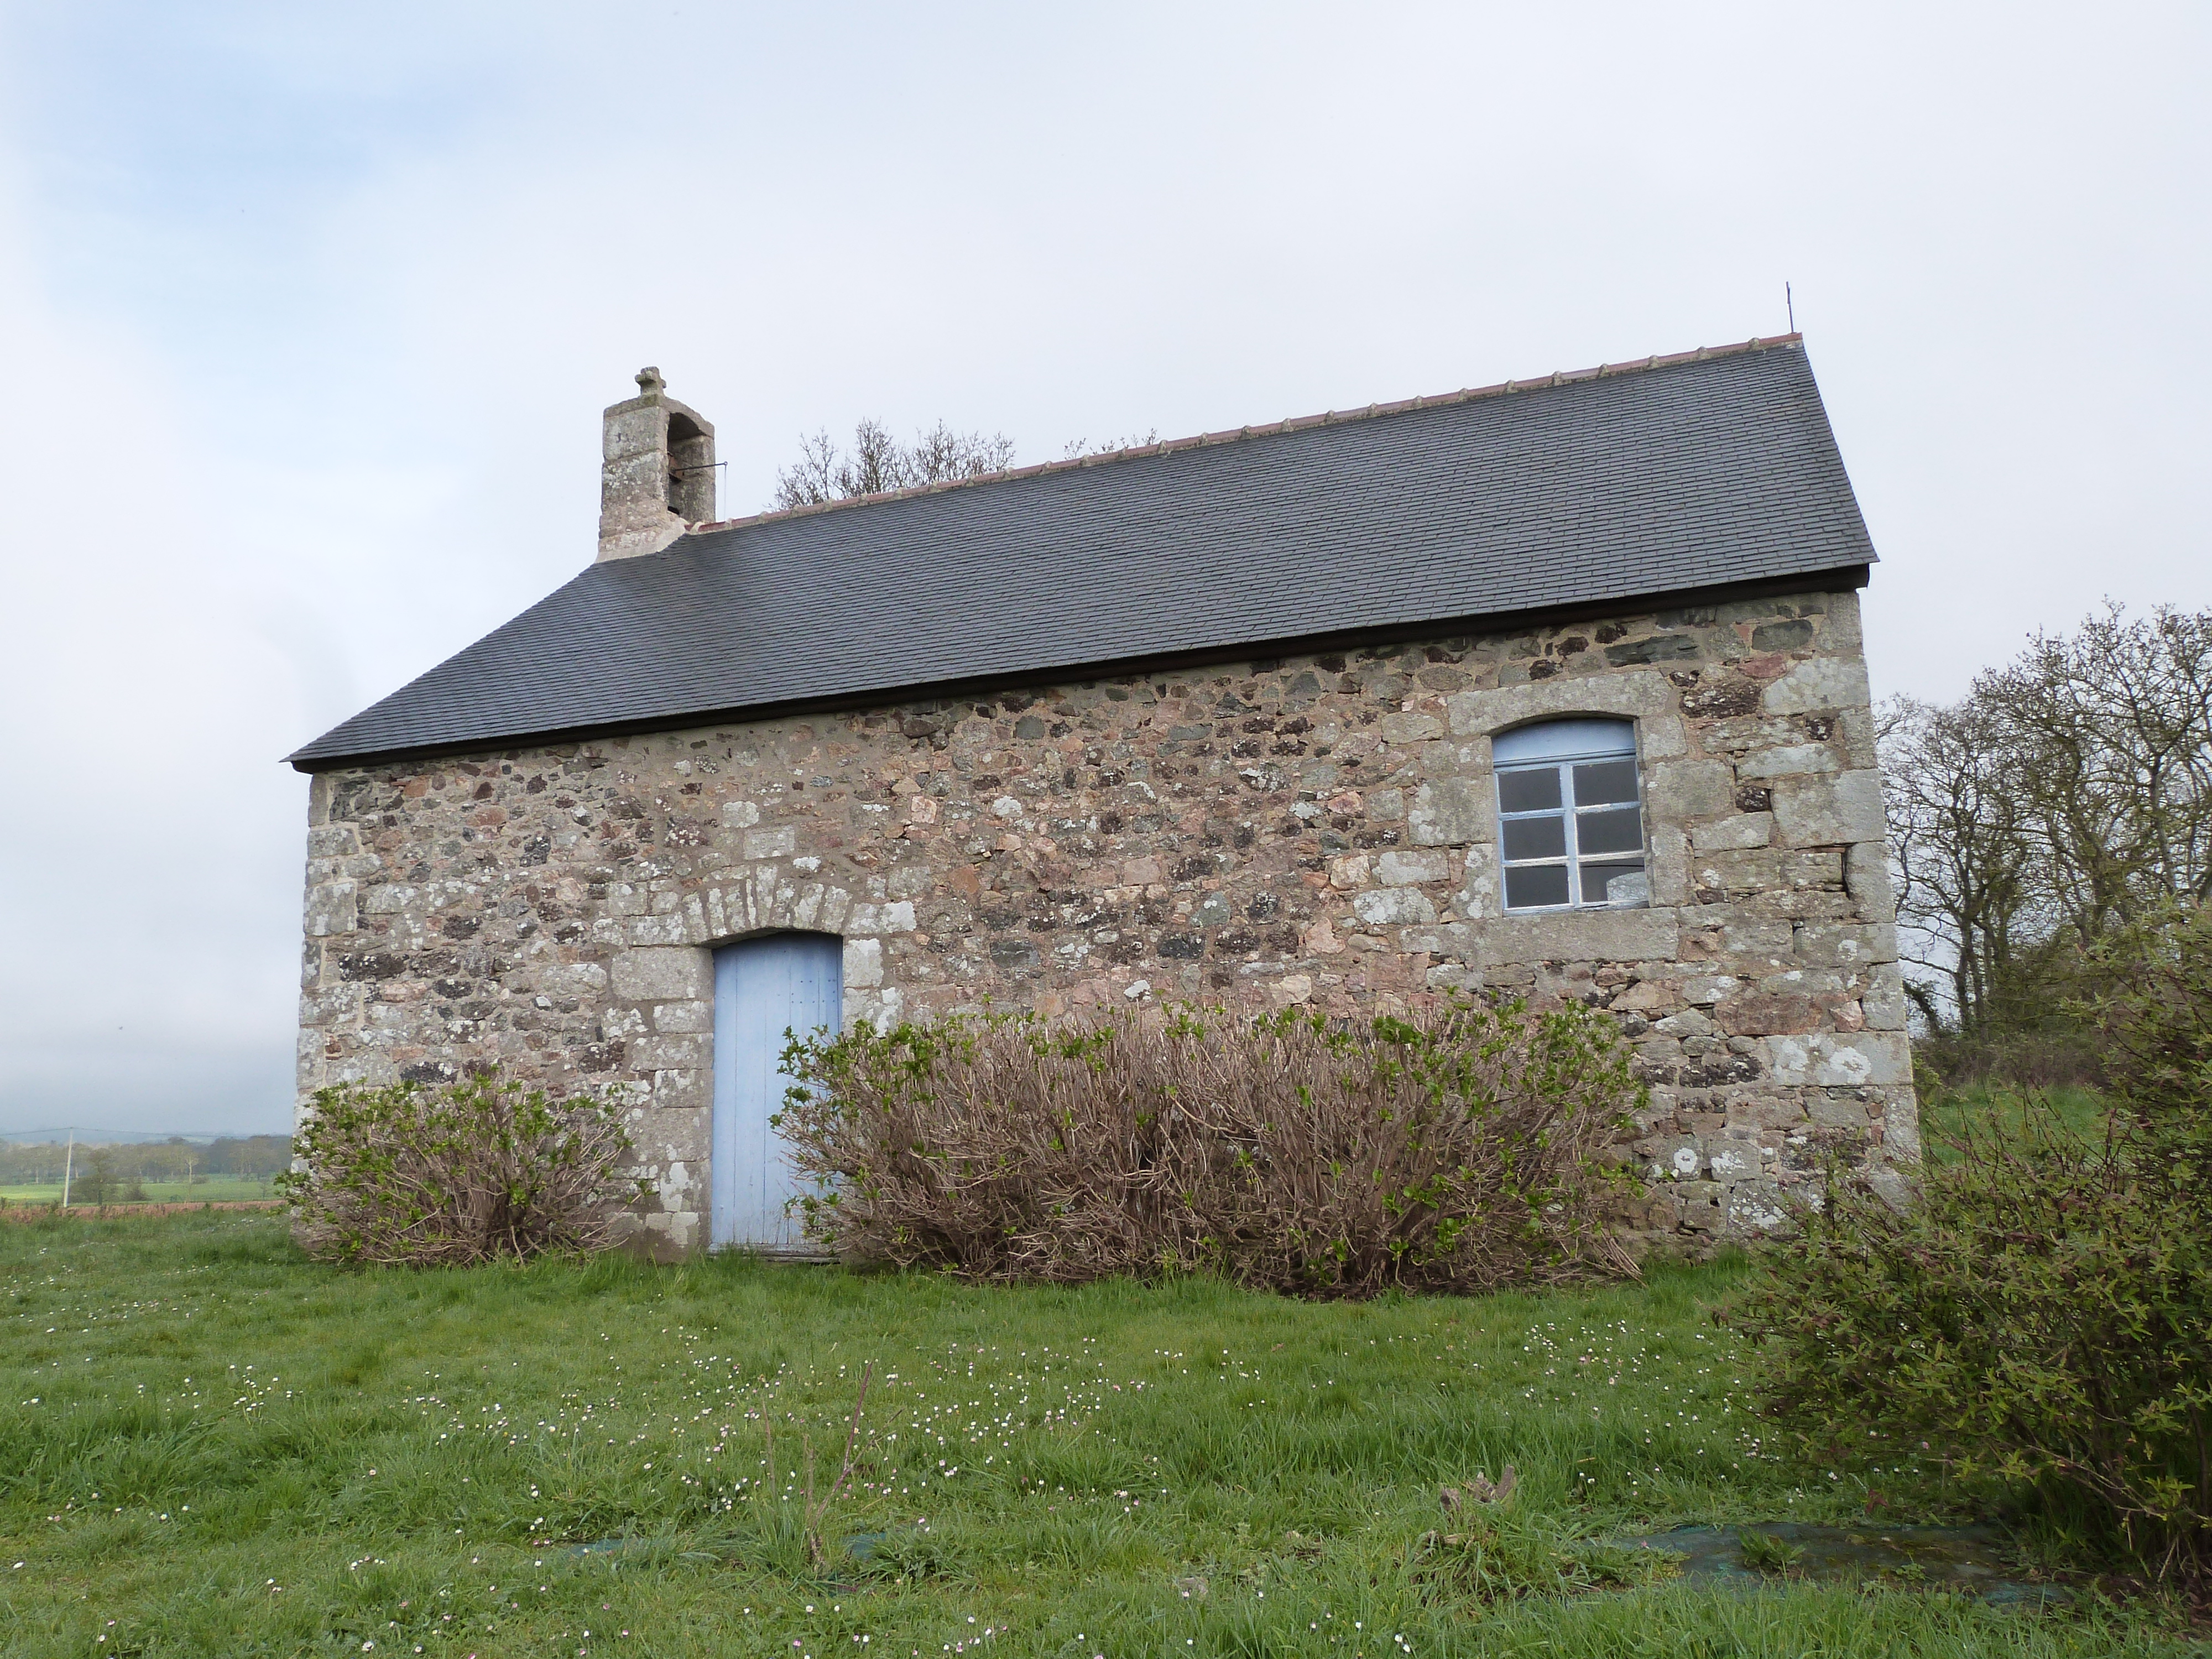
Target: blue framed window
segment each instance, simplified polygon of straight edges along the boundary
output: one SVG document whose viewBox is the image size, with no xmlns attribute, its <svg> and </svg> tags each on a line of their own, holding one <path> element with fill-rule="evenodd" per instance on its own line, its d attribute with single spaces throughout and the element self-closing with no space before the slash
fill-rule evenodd
<svg viewBox="0 0 2212 1659">
<path fill-rule="evenodd" d="M 1633 723 L 1626 720 L 1577 719 L 1545 722 L 1504 732 L 1493 740 L 1505 909 L 1511 912 L 1639 907 L 1649 903 L 1650 893 Z"/>
</svg>

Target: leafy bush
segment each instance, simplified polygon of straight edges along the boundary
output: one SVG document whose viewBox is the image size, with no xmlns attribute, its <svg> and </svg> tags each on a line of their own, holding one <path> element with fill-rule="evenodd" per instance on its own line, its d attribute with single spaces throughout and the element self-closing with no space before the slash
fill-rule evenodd
<svg viewBox="0 0 2212 1659">
<path fill-rule="evenodd" d="M 1984 1085 L 2045 1090 L 2103 1086 L 2106 1078 L 2093 1030 L 2084 1026 L 2069 1026 L 2054 1020 L 2043 1030 L 2009 1030 L 1990 1036 L 1973 1036 L 1933 1028 L 1914 1040 L 1917 1066 L 1934 1088 L 1960 1091 Z"/>
<path fill-rule="evenodd" d="M 298 1166 L 276 1181 L 293 1206 L 295 1236 L 308 1253 L 330 1261 L 377 1264 L 457 1265 L 558 1252 L 586 1253 L 605 1249 L 618 1238 L 622 1206 L 650 1189 L 619 1170 L 631 1144 L 615 1107 L 587 1097 L 558 1101 L 484 1075 L 434 1091 L 410 1082 L 380 1088 L 356 1086 L 319 1090 L 294 1140 Z"/>
<path fill-rule="evenodd" d="M 1417 1018 L 1337 1024 L 1301 1010 L 1244 1019 L 1184 1009 L 1049 1023 L 1033 1016 L 969 1017 L 792 1042 L 783 1061 L 795 1085 L 778 1121 L 799 1170 L 817 1188 L 803 1203 L 808 1232 L 824 1244 L 859 1258 L 950 1269 L 976 1279 L 1075 1281 L 1214 1268 L 1241 1283 L 1321 1296 L 1366 1296 L 1387 1288 L 1468 1291 L 1632 1267 L 1604 1222 L 1605 1198 L 1621 1175 L 1605 1158 L 1642 1093 L 1610 1019 L 1573 1005 L 1534 1014 L 1517 1004 L 1491 1010 L 1462 1000 Z"/>
<path fill-rule="evenodd" d="M 2106 1066 L 2120 1103 L 2147 1126 L 2203 1155 L 2209 1116 L 2212 1116 L 2212 904 L 2173 904 L 2141 923 L 2108 936 L 2091 954 L 2110 989 L 2091 1006 L 2105 1049 Z"/>
<path fill-rule="evenodd" d="M 1797 1565 L 1804 1556 L 1804 1547 L 1774 1534 L 1743 1527 L 1736 1531 L 1741 1558 L 1746 1567 L 1760 1573 L 1783 1573 Z"/>
<path fill-rule="evenodd" d="M 1763 1343 L 1763 1407 L 1824 1459 L 1888 1460 L 1921 1445 L 1972 1494 L 2088 1526 L 2164 1571 L 2199 1578 L 2212 1570 L 2212 914 L 2179 910 L 2107 947 L 2134 955 L 2125 988 L 2098 1005 L 2118 1095 L 2105 1134 L 2084 1136 L 2039 1105 L 2016 1130 L 1984 1121 L 1956 1137 L 1956 1160 L 1924 1166 L 1919 1204 L 1895 1212 L 1853 1184 L 1838 1182 L 1799 1239 L 1767 1255 L 1763 1273 L 1727 1316 Z"/>
<path fill-rule="evenodd" d="M 112 1204 L 147 1201 L 142 1182 L 135 1176 L 127 1176 L 118 1173 L 114 1150 L 102 1146 L 91 1149 L 71 1186 L 70 1195 L 73 1204 L 104 1206 Z"/>
<path fill-rule="evenodd" d="M 1602 1589 L 1634 1589 L 1657 1583 L 1674 1574 L 1679 1559 L 1661 1551 L 1608 1546 L 1597 1540 L 1562 1536 L 1557 1527 L 1524 1512 L 1507 1509 L 1503 1513 L 1466 1516 L 1455 1532 L 1424 1534 L 1411 1551 L 1413 1577 L 1456 1599 L 1491 1607 L 1534 1597 L 1562 1597 Z"/>
</svg>

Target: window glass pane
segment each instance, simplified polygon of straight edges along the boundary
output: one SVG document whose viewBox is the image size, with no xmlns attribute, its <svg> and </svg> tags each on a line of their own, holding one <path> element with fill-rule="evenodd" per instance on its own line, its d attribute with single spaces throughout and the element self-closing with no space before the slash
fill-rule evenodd
<svg viewBox="0 0 2212 1659">
<path fill-rule="evenodd" d="M 1578 806 L 1610 803 L 1633 803 L 1637 799 L 1636 768 L 1632 759 L 1577 764 L 1574 769 L 1574 792 Z"/>
<path fill-rule="evenodd" d="M 1559 816 L 1506 820 L 1504 824 L 1504 856 L 1508 860 L 1564 857 L 1565 850 L 1564 818 Z"/>
<path fill-rule="evenodd" d="M 1493 740 L 1493 763 L 1498 766 L 1547 759 L 1565 761 L 1635 753 L 1633 723 L 1625 720 L 1570 719 L 1522 726 L 1498 735 Z"/>
<path fill-rule="evenodd" d="M 1577 835 L 1578 851 L 1584 855 L 1642 850 L 1639 814 L 1635 806 L 1583 812 L 1577 815 Z"/>
<path fill-rule="evenodd" d="M 1649 903 L 1650 892 L 1648 878 L 1640 863 L 1584 864 L 1581 869 L 1582 903 L 1627 905 Z"/>
<path fill-rule="evenodd" d="M 1562 803 L 1559 773 L 1554 767 L 1538 769 L 1499 772 L 1498 778 L 1501 811 L 1509 813 L 1559 808 Z"/>
<path fill-rule="evenodd" d="M 1507 908 L 1519 908 L 1565 904 L 1569 900 L 1568 872 L 1565 866 L 1509 866 L 1505 871 Z"/>
</svg>

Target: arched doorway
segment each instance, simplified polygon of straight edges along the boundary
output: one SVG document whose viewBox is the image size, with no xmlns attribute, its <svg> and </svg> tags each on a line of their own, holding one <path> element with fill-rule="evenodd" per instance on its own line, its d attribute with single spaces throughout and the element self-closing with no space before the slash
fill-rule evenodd
<svg viewBox="0 0 2212 1659">
<path fill-rule="evenodd" d="M 790 1081 L 780 1069 L 787 1029 L 804 1036 L 823 1027 L 835 1034 L 842 1026 L 842 941 L 836 935 L 787 932 L 721 947 L 715 952 L 714 1063 L 709 1237 L 714 1246 L 796 1251 L 805 1244 L 798 1218 L 785 1213 L 797 1185 L 770 1119 L 781 1108 Z"/>
</svg>

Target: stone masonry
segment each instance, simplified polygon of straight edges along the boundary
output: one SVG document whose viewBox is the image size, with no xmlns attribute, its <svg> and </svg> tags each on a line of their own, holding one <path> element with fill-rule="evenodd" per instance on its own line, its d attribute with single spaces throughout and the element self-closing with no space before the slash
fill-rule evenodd
<svg viewBox="0 0 2212 1659">
<path fill-rule="evenodd" d="M 711 946 L 765 931 L 810 928 L 842 937 L 847 1023 L 1018 1006 L 1050 1013 L 1152 1000 L 1307 1006 L 1344 1015 L 1405 1010 L 1450 987 L 1575 999 L 1613 1011 L 1638 1051 L 1653 1093 L 1632 1152 L 1652 1183 L 1632 1219 L 1644 1243 L 1681 1248 L 1769 1228 L 1830 1143 L 1877 1165 L 1917 1158 L 1917 1127 L 1856 593 L 1842 591 L 1629 615 L 1535 633 L 1432 641 L 830 714 L 319 774 L 313 780 L 299 1084 L 446 1079 L 484 1064 L 556 1093 L 606 1091 L 623 1101 L 658 1193 L 639 1243 L 665 1256 L 702 1247 L 711 1091 Z M 1650 908 L 1506 917 L 1500 909 L 1490 737 L 1529 720 L 1574 714 L 1628 716 L 1638 725 L 1652 896 Z"/>
</svg>

